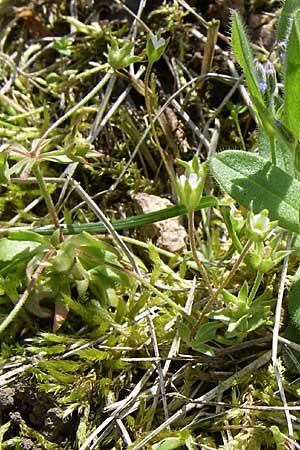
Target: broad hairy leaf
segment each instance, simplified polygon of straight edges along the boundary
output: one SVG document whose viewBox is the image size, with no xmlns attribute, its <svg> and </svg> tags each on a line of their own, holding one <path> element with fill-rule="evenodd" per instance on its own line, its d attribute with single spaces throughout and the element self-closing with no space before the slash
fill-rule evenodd
<svg viewBox="0 0 300 450">
<path fill-rule="evenodd" d="M 211 160 L 211 170 L 213 175 L 222 188 L 238 202 L 245 207 L 252 210 L 257 213 L 264 209 L 269 209 L 269 216 L 271 220 L 278 220 L 278 224 L 282 227 L 288 230 L 300 233 L 299 220 L 300 190 L 300 183 L 282 170 L 258 155 L 236 150 L 228 150 L 219 154 Z"/>
<path fill-rule="evenodd" d="M 286 125 L 292 132 L 296 140 L 299 140 L 300 128 L 300 88 L 299 90 L 300 82 L 300 33 L 299 28 L 300 14 L 300 10 L 297 10 L 292 18 L 290 34 L 288 38 L 285 58 L 284 81 L 284 115 L 283 120 Z"/>
</svg>

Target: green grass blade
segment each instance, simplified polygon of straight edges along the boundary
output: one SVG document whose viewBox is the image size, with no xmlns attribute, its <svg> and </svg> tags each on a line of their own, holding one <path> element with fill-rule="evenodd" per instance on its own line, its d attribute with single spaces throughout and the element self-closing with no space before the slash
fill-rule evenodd
<svg viewBox="0 0 300 450">
<path fill-rule="evenodd" d="M 300 10 L 297 10 L 292 19 L 291 29 L 288 40 L 285 58 L 284 81 L 284 122 L 286 125 L 292 132 L 296 140 L 299 140 L 300 122 L 300 44 L 300 35 L 299 30 L 300 14 Z"/>
<path fill-rule="evenodd" d="M 116 231 L 141 227 L 153 223 L 186 214 L 187 212 L 185 207 L 181 205 L 176 205 L 149 213 L 129 217 L 125 219 L 114 220 L 111 222 Z M 64 234 L 77 234 L 85 231 L 92 234 L 107 233 L 107 230 L 101 222 L 95 222 L 97 223 L 79 224 L 74 224 L 61 227 Z M 195 211 L 212 206 L 218 206 L 220 203 L 216 197 L 210 196 L 206 196 L 201 199 Z M 45 226 L 47 227 L 31 228 L 31 231 L 44 235 L 51 235 L 55 230 L 53 226 Z M 11 236 L 13 235 L 14 229 L 13 228 L 9 230 Z M 23 230 L 27 229 L 26 227 L 22 227 Z M 20 230 L 20 228 L 14 230 L 16 231 Z"/>
<path fill-rule="evenodd" d="M 269 209 L 270 220 L 278 220 L 279 225 L 288 230 L 300 233 L 299 220 L 300 190 L 300 183 L 279 168 L 259 156 L 246 152 L 233 150 L 229 150 L 221 153 L 211 160 L 211 170 L 215 178 L 222 188 L 234 198 L 238 202 L 245 207 L 257 213 L 264 209 Z"/>
</svg>

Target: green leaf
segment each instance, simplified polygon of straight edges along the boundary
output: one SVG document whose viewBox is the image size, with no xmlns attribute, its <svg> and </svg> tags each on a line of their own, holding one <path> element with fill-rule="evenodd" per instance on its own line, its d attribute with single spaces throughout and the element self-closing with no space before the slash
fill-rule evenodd
<svg viewBox="0 0 300 450">
<path fill-rule="evenodd" d="M 74 265 L 75 263 L 75 253 L 73 243 L 68 241 L 69 242 L 64 242 L 61 247 L 51 261 L 53 270 L 62 274 L 67 274 Z"/>
<path fill-rule="evenodd" d="M 299 140 L 300 128 L 300 88 L 299 90 L 300 82 L 300 35 L 299 30 L 300 10 L 297 10 L 292 19 L 291 29 L 288 40 L 285 59 L 284 82 L 284 114 L 283 119 L 288 128 L 291 130 L 296 140 Z"/>
<path fill-rule="evenodd" d="M 9 232 L 8 235 L 10 239 L 18 241 L 28 241 L 37 242 L 43 244 L 43 243 L 47 243 L 48 239 L 35 232 L 27 230 L 14 230 L 16 231 Z"/>
<path fill-rule="evenodd" d="M 285 446 L 284 444 L 280 444 L 284 442 L 285 438 L 281 433 L 279 427 L 275 425 L 271 425 L 270 429 L 273 435 L 274 440 L 276 444 L 276 450 L 284 450 Z"/>
<path fill-rule="evenodd" d="M 194 342 L 196 346 L 199 342 L 204 343 L 211 340 L 215 338 L 216 330 L 221 326 L 222 326 L 220 323 L 216 322 L 207 322 L 205 323 L 200 325 L 200 326 L 196 334 L 194 341 Z"/>
<path fill-rule="evenodd" d="M 234 54 L 239 64 L 242 68 L 244 72 L 247 82 L 251 97 L 255 98 L 258 102 L 264 104 L 263 96 L 260 90 L 256 72 L 253 61 L 253 56 L 245 30 L 244 26 L 239 14 L 236 10 L 233 10 L 232 15 L 232 46 Z"/>
<path fill-rule="evenodd" d="M 30 256 L 35 249 L 41 245 L 37 242 L 29 241 L 18 241 L 10 240 L 6 238 L 2 238 L 0 241 L 0 261 L 6 261 L 4 262 L 12 261 L 16 257 L 22 255 L 23 256 L 27 255 Z"/>
<path fill-rule="evenodd" d="M 290 20 L 291 16 L 296 9 L 299 8 L 299 0 L 285 0 L 280 15 L 277 25 L 277 42 L 287 41 L 286 40 L 286 38 L 290 24 Z"/>
<path fill-rule="evenodd" d="M 182 205 L 175 205 L 145 214 L 141 214 L 129 217 L 125 219 L 112 220 L 112 224 L 117 231 L 126 229 L 137 228 L 160 221 L 186 214 L 187 212 L 186 208 Z M 68 225 L 63 227 L 62 230 L 64 234 L 78 234 L 85 230 L 91 234 L 108 233 L 102 222 L 97 222 L 95 223 L 89 223 Z M 206 196 L 201 198 L 195 210 L 195 211 L 212 206 L 216 206 L 220 205 L 220 201 L 215 196 Z M 54 226 L 45 226 L 47 227 L 36 228 L 32 229 L 37 233 L 44 234 L 52 234 L 54 230 Z"/>
<path fill-rule="evenodd" d="M 8 169 L 7 162 L 7 153 L 3 151 L 0 151 L 0 184 L 4 184 L 7 183 L 8 179 L 7 174 L 7 167 Z"/>
<path fill-rule="evenodd" d="M 288 308 L 289 314 L 294 325 L 300 329 L 299 317 L 300 315 L 300 280 L 298 279 L 299 280 L 295 281 L 292 287 L 288 297 Z"/>
<path fill-rule="evenodd" d="M 291 176 L 272 164 L 259 156 L 246 152 L 234 150 L 229 150 L 221 153 L 211 160 L 211 170 L 213 175 L 222 188 L 234 198 L 237 202 L 256 213 L 260 212 L 264 209 L 268 209 L 270 220 L 278 220 L 279 226 L 291 231 L 300 233 L 299 222 L 300 183 Z"/>
<path fill-rule="evenodd" d="M 238 12 L 234 10 L 232 13 L 232 47 L 236 58 L 244 73 L 252 102 L 256 111 L 257 116 L 261 124 L 268 136 L 274 136 L 275 132 L 274 125 L 274 119 L 265 104 L 263 95 L 260 89 L 259 82 L 256 69 L 255 69 L 253 56 L 243 23 Z"/>
<path fill-rule="evenodd" d="M 286 139 L 282 139 L 278 132 L 275 141 L 276 165 L 287 173 L 291 173 L 294 169 L 293 159 L 290 147 L 286 141 Z M 258 133 L 259 145 L 258 152 L 260 156 L 271 161 L 272 159 L 272 154 L 270 142 L 270 139 L 261 126 L 259 126 Z M 278 130 L 275 128 L 276 132 Z"/>
<path fill-rule="evenodd" d="M 205 354 L 205 355 L 213 357 L 215 354 L 215 353 L 214 349 L 210 346 L 204 343 L 199 342 L 193 342 L 192 345 L 192 349 L 201 353 Z"/>
<path fill-rule="evenodd" d="M 183 446 L 185 443 L 185 439 L 173 437 L 170 437 L 165 439 L 156 445 L 152 446 L 153 450 L 171 450 L 176 449 Z"/>
<path fill-rule="evenodd" d="M 242 301 L 244 303 L 246 303 L 248 296 L 248 284 L 246 280 L 245 280 L 238 294 L 238 299 Z"/>
<path fill-rule="evenodd" d="M 178 333 L 180 337 L 185 343 L 190 344 L 191 336 L 191 328 L 183 322 L 181 321 L 177 323 L 177 327 Z"/>
</svg>

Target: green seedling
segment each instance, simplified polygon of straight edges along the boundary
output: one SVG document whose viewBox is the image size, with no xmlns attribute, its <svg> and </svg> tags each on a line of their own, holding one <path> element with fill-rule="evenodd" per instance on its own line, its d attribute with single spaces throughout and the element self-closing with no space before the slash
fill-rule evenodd
<svg viewBox="0 0 300 450">
<path fill-rule="evenodd" d="M 253 299 L 253 293 L 249 291 L 247 282 L 245 280 L 237 296 L 224 289 L 221 291 L 224 307 L 208 314 L 209 318 L 215 321 L 223 323 L 227 328 L 224 335 L 219 335 L 215 338 L 220 342 L 227 344 L 239 343 L 243 341 L 249 333 L 255 330 L 264 324 L 268 323 L 268 319 L 270 311 L 270 304 L 272 303 L 272 299 L 268 298 L 268 294 L 263 294 L 254 300 Z"/>
<path fill-rule="evenodd" d="M 100 309 L 116 305 L 117 297 L 115 291 L 116 286 L 127 288 L 131 286 L 130 278 L 125 269 L 126 262 L 121 260 L 114 247 L 86 233 L 72 236 L 59 245 L 57 250 L 51 246 L 51 239 L 45 237 L 38 240 L 33 233 L 19 232 L 9 239 L 4 238 L 0 240 L 0 285 L 3 289 L 2 298 L 2 304 L 11 301 L 16 304 L 10 314 L 0 325 L 0 334 L 15 320 L 21 308 L 25 306 L 32 314 L 42 318 L 51 318 L 52 314 L 49 309 L 41 305 L 46 302 L 54 311 L 54 323 L 53 327 L 56 331 L 62 324 L 66 317 L 68 309 L 74 309 L 79 314 L 87 308 L 82 308 L 70 299 L 71 291 L 76 289 L 78 298 L 82 299 L 89 293 L 97 304 Z M 21 296 L 17 291 L 24 286 L 19 282 L 15 285 L 11 284 L 16 270 L 20 275 L 26 273 L 32 284 L 30 289 L 26 289 Z M 84 319 L 91 323 L 95 323 L 95 311 L 94 314 L 85 314 Z M 102 321 L 100 313 L 96 322 Z M 30 233 L 32 240 L 24 240 L 30 238 Z"/>
<path fill-rule="evenodd" d="M 54 40 L 54 47 L 61 55 L 69 57 L 72 55 L 72 51 L 70 47 L 71 41 L 68 37 L 64 36 L 63 38 L 57 39 Z"/>
</svg>

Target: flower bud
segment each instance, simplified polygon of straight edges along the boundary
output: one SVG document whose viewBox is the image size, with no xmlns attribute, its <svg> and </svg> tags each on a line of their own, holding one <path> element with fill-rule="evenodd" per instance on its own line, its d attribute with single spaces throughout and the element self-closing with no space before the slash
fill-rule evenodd
<svg viewBox="0 0 300 450">
<path fill-rule="evenodd" d="M 264 94 L 266 91 L 268 86 L 266 78 L 266 73 L 263 64 L 258 61 L 255 61 L 255 67 L 257 74 L 259 87 L 262 93 Z"/>
<path fill-rule="evenodd" d="M 155 62 L 159 60 L 165 51 L 168 43 L 168 41 L 161 37 L 159 32 L 156 37 L 155 36 L 149 33 L 147 36 L 146 49 L 147 55 L 149 62 L 152 66 Z"/>
<path fill-rule="evenodd" d="M 187 208 L 188 212 L 194 211 L 198 204 L 201 199 L 207 171 L 206 164 L 200 164 L 198 156 L 194 156 L 192 160 L 189 162 L 178 160 L 179 163 L 185 167 L 185 173 L 177 178 L 176 186 L 177 184 L 177 190 L 180 202 Z"/>
<path fill-rule="evenodd" d="M 277 82 L 276 71 L 272 62 L 268 60 L 265 65 L 266 81 L 267 81 L 268 93 L 270 95 L 276 95 L 278 92 Z"/>
<path fill-rule="evenodd" d="M 282 41 L 278 43 L 278 55 L 281 63 L 284 63 L 286 52 L 286 42 L 284 41 Z"/>
<path fill-rule="evenodd" d="M 109 65 L 115 70 L 120 70 L 135 62 L 141 61 L 141 58 L 137 56 L 131 55 L 131 51 L 134 45 L 133 42 L 126 43 L 123 47 L 119 48 L 118 42 L 114 39 L 112 39 L 111 44 L 108 48 L 108 54 L 107 56 Z"/>
<path fill-rule="evenodd" d="M 285 250 L 280 250 L 278 251 L 269 246 L 261 246 L 261 243 L 256 243 L 254 250 L 251 252 L 249 260 L 253 268 L 262 273 L 266 273 L 270 271 L 274 267 L 282 261 L 291 251 Z"/>
</svg>

